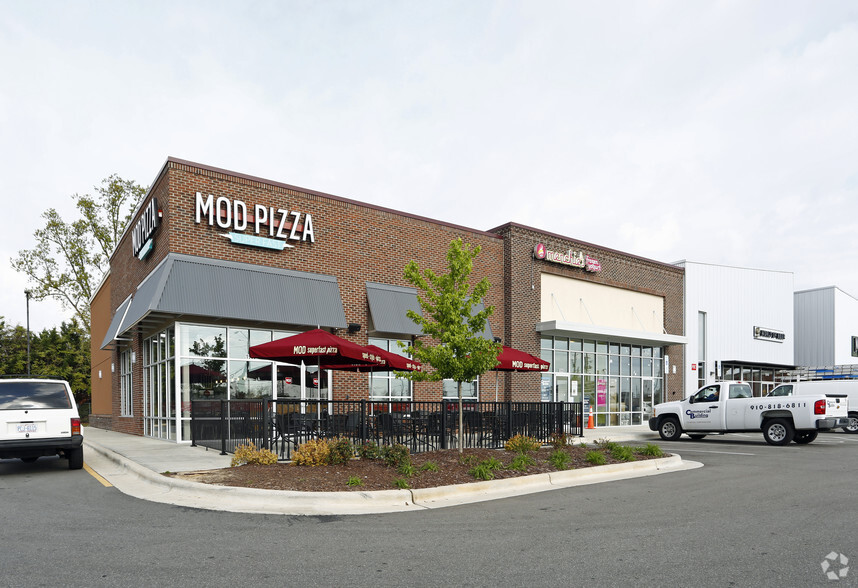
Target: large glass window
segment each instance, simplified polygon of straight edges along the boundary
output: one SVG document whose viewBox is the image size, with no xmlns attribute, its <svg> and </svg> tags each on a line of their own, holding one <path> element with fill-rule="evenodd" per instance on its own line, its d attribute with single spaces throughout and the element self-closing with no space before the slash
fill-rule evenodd
<svg viewBox="0 0 858 588">
<path fill-rule="evenodd" d="M 133 416 L 132 375 L 131 351 L 126 349 L 120 353 L 120 415 L 124 417 L 129 417 Z"/>
<path fill-rule="evenodd" d="M 458 400 L 458 383 L 452 380 L 446 379 L 442 381 L 443 387 L 443 398 L 450 400 Z M 464 399 L 477 400 L 478 380 L 475 380 L 470 382 L 462 382 L 462 398 Z"/>
<path fill-rule="evenodd" d="M 176 439 L 176 400 L 174 396 L 175 386 L 175 336 L 174 329 L 170 328 L 144 340 L 143 351 L 143 421 L 144 435 L 165 439 Z"/>
<path fill-rule="evenodd" d="M 586 397 L 594 411 L 597 426 L 624 425 L 639 424 L 650 415 L 652 406 L 663 400 L 663 350 L 659 347 L 651 347 L 618 342 L 543 336 L 541 340 L 541 357 L 551 362 L 551 372 L 542 375 L 542 401 L 556 401 L 564 397 L 576 402 Z"/>
<path fill-rule="evenodd" d="M 396 376 L 392 370 L 388 372 L 373 372 L 366 377 L 371 383 L 370 396 L 373 401 L 386 401 L 394 403 L 410 403 L 412 399 L 412 388 L 410 380 Z M 404 340 L 369 338 L 368 344 L 376 346 L 386 351 L 399 355 L 410 357 L 409 351 L 400 348 L 400 343 L 410 347 L 410 341 Z"/>
</svg>

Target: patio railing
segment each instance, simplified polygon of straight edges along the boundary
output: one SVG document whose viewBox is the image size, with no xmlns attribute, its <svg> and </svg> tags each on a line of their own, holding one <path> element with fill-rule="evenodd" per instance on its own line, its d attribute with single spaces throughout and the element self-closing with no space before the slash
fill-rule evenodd
<svg viewBox="0 0 858 588">
<path fill-rule="evenodd" d="M 459 426 L 458 403 L 454 401 L 401 403 L 392 405 L 367 401 L 313 401 L 260 399 L 253 400 L 192 401 L 191 418 L 192 444 L 218 449 L 223 453 L 232 453 L 239 445 L 253 442 L 256 446 L 271 449 L 282 460 L 289 460 L 294 450 L 311 439 L 341 437 L 348 438 L 356 446 L 368 443 L 381 445 L 404 444 L 414 453 L 458 447 Z M 579 403 L 511 402 L 484 402 L 468 401 L 462 404 L 462 441 L 464 447 L 501 448 L 508 439 L 518 434 L 530 436 L 546 444 L 556 432 L 576 437 L 582 434 L 582 408 Z"/>
</svg>

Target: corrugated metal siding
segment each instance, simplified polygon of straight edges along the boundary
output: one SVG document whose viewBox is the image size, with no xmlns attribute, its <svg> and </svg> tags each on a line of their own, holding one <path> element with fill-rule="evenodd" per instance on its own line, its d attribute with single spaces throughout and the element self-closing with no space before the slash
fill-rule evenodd
<svg viewBox="0 0 858 588">
<path fill-rule="evenodd" d="M 254 321 L 337 328 L 343 328 L 347 325 L 336 277 L 226 262 L 175 254 L 171 254 L 165 261 L 140 287 L 134 297 L 128 319 L 122 327 L 128 328 L 150 312 L 207 316 L 244 321 Z"/>
<path fill-rule="evenodd" d="M 824 288 L 795 293 L 796 364 L 804 366 L 819 366 L 834 365 L 834 327 L 835 305 L 834 292 L 833 288 Z"/>
<path fill-rule="evenodd" d="M 421 328 L 407 317 L 407 311 L 411 310 L 422 316 L 422 312 L 418 301 L 416 289 L 372 282 L 366 282 L 367 297 L 374 331 L 395 334 L 413 335 L 418 336 L 423 334 Z"/>
</svg>

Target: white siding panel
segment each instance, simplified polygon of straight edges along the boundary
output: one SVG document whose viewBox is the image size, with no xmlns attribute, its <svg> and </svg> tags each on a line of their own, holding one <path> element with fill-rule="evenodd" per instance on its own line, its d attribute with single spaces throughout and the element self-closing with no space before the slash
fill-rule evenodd
<svg viewBox="0 0 858 588">
<path fill-rule="evenodd" d="M 765 363 L 790 365 L 794 362 L 793 273 L 750 269 L 683 261 L 686 272 L 686 334 L 688 342 L 686 351 L 688 383 L 698 374 L 690 370 L 690 364 L 698 359 L 698 311 L 707 313 L 707 361 L 709 369 L 714 370 L 714 361 L 735 360 L 751 363 Z M 783 332 L 785 336 L 783 343 L 754 339 L 754 326 Z"/>
<path fill-rule="evenodd" d="M 835 308 L 834 331 L 834 363 L 838 365 L 858 363 L 858 358 L 851 355 L 852 337 L 858 337 L 858 300 L 839 289 L 835 289 L 834 300 Z"/>
</svg>

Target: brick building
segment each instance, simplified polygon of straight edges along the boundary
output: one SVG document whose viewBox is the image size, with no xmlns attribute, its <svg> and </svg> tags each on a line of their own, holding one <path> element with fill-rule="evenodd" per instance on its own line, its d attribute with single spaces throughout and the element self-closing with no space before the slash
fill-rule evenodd
<svg viewBox="0 0 858 588">
<path fill-rule="evenodd" d="M 249 346 L 321 326 L 359 344 L 372 343 L 399 353 L 398 341 L 410 342 L 421 333 L 404 315 L 407 308 L 418 310 L 415 290 L 404 280 L 403 269 L 409 260 L 443 273 L 450 241 L 457 238 L 482 249 L 474 264 L 473 282 L 487 277 L 492 285 L 484 303 L 496 307 L 485 335 L 552 362 L 550 373 L 489 373 L 465 388 L 466 395 L 483 400 L 588 401 L 594 409 L 598 426 L 644 423 L 652 404 L 679 394 L 683 382 L 672 366 L 683 364 L 683 269 L 512 223 L 487 231 L 477 230 L 169 157 L 111 257 L 110 271 L 92 301 L 93 426 L 180 441 L 188 440 L 190 402 L 195 399 L 266 397 L 297 398 L 322 405 L 329 399 L 369 399 L 376 403 L 438 400 L 456 395 L 454 383 L 410 383 L 389 374 L 367 374 L 321 371 L 310 365 L 291 365 L 253 360 L 248 355 Z"/>
</svg>

